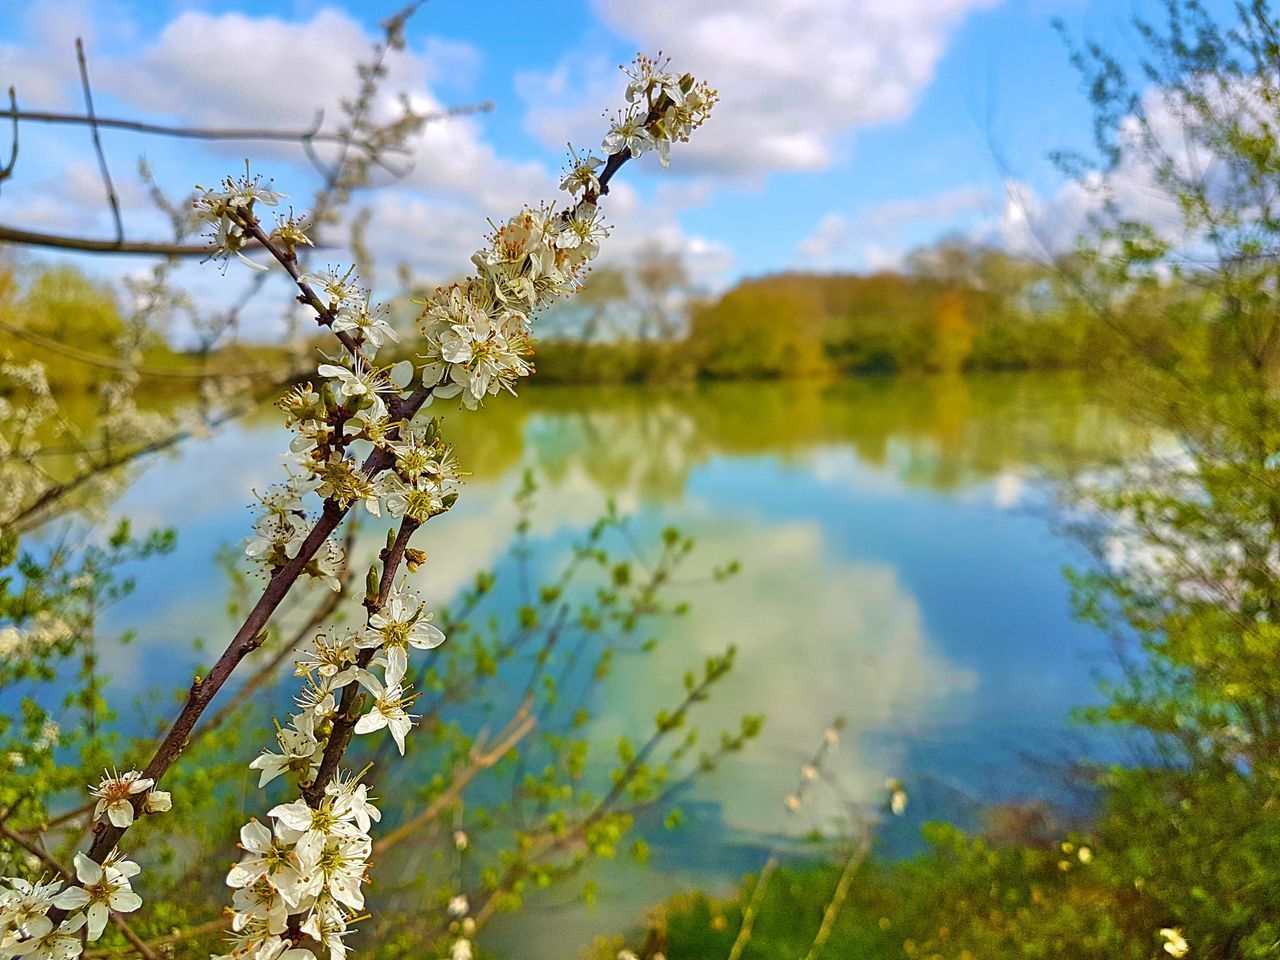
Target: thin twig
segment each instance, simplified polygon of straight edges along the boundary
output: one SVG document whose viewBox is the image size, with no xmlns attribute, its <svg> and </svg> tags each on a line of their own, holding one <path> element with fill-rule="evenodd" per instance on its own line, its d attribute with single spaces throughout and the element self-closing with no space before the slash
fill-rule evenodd
<svg viewBox="0 0 1280 960">
<path fill-rule="evenodd" d="M 603 820 L 626 791 L 640 770 L 665 738 L 674 730 L 679 728 L 693 705 L 704 700 L 708 690 L 726 674 L 732 661 L 730 653 L 721 658 L 721 670 L 709 673 L 689 690 L 669 718 L 669 724 L 658 728 L 634 754 L 627 766 L 614 778 L 612 787 L 590 812 L 576 823 L 572 829 L 552 834 L 543 848 L 529 855 L 526 860 L 512 865 L 489 894 L 479 910 L 472 913 L 477 926 L 484 926 L 497 910 L 503 891 L 526 876 L 535 857 L 545 858 L 576 843 L 597 823 Z"/>
<path fill-rule="evenodd" d="M 530 701 L 526 699 L 493 746 L 484 750 L 474 747 L 468 758 L 468 764 L 456 772 L 450 784 L 419 813 L 375 842 L 373 846 L 373 855 L 380 855 L 430 823 L 459 798 L 466 788 L 479 773 L 497 763 L 536 727 L 536 719 L 530 711 Z"/>
<path fill-rule="evenodd" d="M 728 960 L 739 960 L 753 933 L 754 922 L 762 902 L 765 891 L 779 864 L 777 855 L 770 857 L 762 869 L 752 893 L 751 898 L 744 910 L 740 929 L 728 955 Z"/>
<path fill-rule="evenodd" d="M 267 683 L 289 656 L 302 643 L 336 610 L 343 598 L 342 590 L 332 591 L 315 607 L 307 619 L 266 663 L 238 689 L 232 697 L 202 725 L 193 733 L 190 742 L 194 743 L 229 719 L 243 703 Z M 343 588 L 349 582 L 351 574 L 349 564 L 337 576 Z M 345 551 L 349 558 L 351 552 L 354 528 L 350 529 L 345 540 Z"/>
<path fill-rule="evenodd" d="M 132 254 L 178 257 L 206 257 L 214 252 L 209 243 L 192 244 L 154 241 L 125 242 L 88 238 L 79 236 L 52 234 L 20 228 L 0 225 L 0 242 L 78 251 L 87 253 Z"/>
<path fill-rule="evenodd" d="M 13 115 L 12 142 L 9 162 L 0 168 L 0 182 L 10 177 L 15 169 L 18 152 L 19 136 L 17 114 L 16 88 L 11 85 L 8 89 L 11 111 Z"/>
<path fill-rule="evenodd" d="M 256 217 L 251 211 L 241 215 L 240 224 L 244 230 L 276 259 L 293 280 L 300 291 L 299 300 L 313 309 L 320 325 L 332 328 L 337 313 L 324 302 L 304 280 L 296 254 L 273 242 Z M 333 330 L 334 334 L 353 357 L 361 356 L 360 345 L 345 331 Z"/>
<path fill-rule="evenodd" d="M 99 166 L 114 222 L 117 243 L 124 243 L 124 232 L 119 201 L 110 174 L 101 142 L 98 124 L 95 116 L 90 82 L 82 38 L 76 37 L 75 44 L 78 64 L 85 101 L 86 113 Z"/>
<path fill-rule="evenodd" d="M 9 110 L 0 110 L 0 118 L 9 118 L 15 121 L 60 124 L 85 125 L 95 122 L 98 127 L 119 129 L 133 132 L 190 139 L 216 140 L 299 142 L 306 141 L 352 145 L 367 153 L 374 149 L 371 145 L 342 133 L 319 131 L 320 123 L 323 118 L 323 111 L 319 112 L 312 126 L 304 130 L 252 128 L 206 128 L 158 124 L 126 119 L 98 117 L 95 121 L 85 115 L 47 111 L 20 111 L 14 102 Z M 488 101 L 455 106 L 424 116 L 428 122 L 489 112 L 493 109 L 494 103 Z"/>
<path fill-rule="evenodd" d="M 90 464 L 84 472 L 70 479 L 53 484 L 32 501 L 11 514 L 2 518 L 5 524 L 20 532 L 30 529 L 61 502 L 81 488 L 103 474 L 145 457 L 171 448 L 201 432 L 206 432 L 240 416 L 259 402 L 260 398 L 256 391 L 249 396 L 248 402 L 233 407 L 211 420 L 203 422 L 196 428 L 178 431 L 138 447 L 131 448 L 122 453 L 111 455 L 105 460 Z M 279 382 L 270 385 L 271 390 L 279 389 Z"/>
<path fill-rule="evenodd" d="M 104 356 L 80 349 L 51 338 L 45 337 L 26 329 L 0 321 L 0 332 L 25 340 L 41 348 L 84 364 L 115 370 L 149 378 L 164 379 L 198 380 L 203 381 L 219 379 L 259 379 L 272 373 L 269 367 L 256 367 L 233 370 L 201 369 L 186 370 L 157 367 Z"/>
<path fill-rule="evenodd" d="M 358 699 L 360 695 L 359 684 L 352 683 L 347 685 L 339 702 L 320 763 L 310 783 L 301 788 L 302 796 L 312 808 L 318 808 L 324 796 L 325 789 L 337 774 L 339 765 L 352 738 L 357 720 Z M 421 522 L 406 514 L 390 546 L 380 552 L 383 568 L 376 596 L 366 597 L 364 602 L 370 618 L 382 610 L 388 600 L 412 535 L 420 528 Z M 361 651 L 356 660 L 356 666 L 362 669 L 368 667 L 376 651 L 376 647 Z"/>
<path fill-rule="evenodd" d="M 182 930 L 177 930 L 170 934 L 147 941 L 141 945 L 150 948 L 163 947 L 208 933 L 212 933 L 227 928 L 230 924 L 230 917 L 227 916 Z M 106 948 L 87 951 L 81 955 L 88 960 L 115 956 L 119 956 L 122 950 Z"/>
<path fill-rule="evenodd" d="M 855 874 L 864 861 L 870 848 L 870 840 L 864 835 L 846 862 L 835 889 L 824 913 L 823 919 L 810 948 L 804 960 L 815 960 L 832 933 L 835 922 L 846 899 Z"/>
</svg>

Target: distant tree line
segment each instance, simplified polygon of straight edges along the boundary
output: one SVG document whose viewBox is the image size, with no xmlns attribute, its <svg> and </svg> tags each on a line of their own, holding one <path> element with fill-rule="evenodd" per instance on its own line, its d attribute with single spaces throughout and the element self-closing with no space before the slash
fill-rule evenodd
<svg viewBox="0 0 1280 960">
<path fill-rule="evenodd" d="M 1074 264 L 1037 262 L 950 238 L 909 255 L 902 270 L 863 274 L 786 273 L 744 280 L 717 299 L 691 303 L 684 323 L 648 324 L 666 331 L 666 336 L 618 333 L 606 338 L 579 335 L 602 327 L 596 316 L 571 330 L 560 328 L 538 346 L 537 362 L 545 380 L 582 383 L 831 377 L 850 374 L 939 373 L 969 371 L 1072 369 L 1095 366 L 1133 348 L 1131 328 L 1123 338 L 1103 323 L 1073 287 Z M 1157 311 L 1134 301 L 1134 324 L 1161 341 L 1175 337 L 1178 312 L 1169 307 L 1198 298 L 1194 288 L 1170 281 L 1156 292 Z M 599 314 L 634 306 L 628 286 L 603 270 L 597 283 L 614 293 L 591 301 Z"/>
</svg>

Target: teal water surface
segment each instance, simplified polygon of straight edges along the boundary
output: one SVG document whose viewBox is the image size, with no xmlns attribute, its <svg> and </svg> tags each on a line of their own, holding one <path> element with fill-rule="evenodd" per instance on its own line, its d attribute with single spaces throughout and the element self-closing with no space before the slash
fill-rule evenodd
<svg viewBox="0 0 1280 960">
<path fill-rule="evenodd" d="M 633 924 L 660 897 L 693 886 L 720 888 L 759 865 L 779 837 L 827 821 L 838 810 L 834 798 L 790 818 L 781 804 L 823 731 L 837 714 L 849 723 L 831 767 L 847 797 L 874 805 L 890 776 L 904 780 L 912 798 L 906 816 L 882 832 L 887 852 L 909 850 L 923 819 L 972 820 L 984 803 L 1068 798 L 1057 763 L 1066 758 L 1113 749 L 1104 736 L 1072 726 L 1071 708 L 1096 700 L 1095 676 L 1109 667 L 1101 638 L 1072 620 L 1062 566 L 1083 559 L 1053 524 L 1057 478 L 1132 450 L 1136 436 L 1074 376 L 1012 374 L 974 378 L 712 385 L 694 388 L 536 388 L 476 415 L 449 411 L 445 427 L 471 477 L 455 510 L 423 531 L 429 560 L 414 582 L 433 603 L 449 603 L 479 569 L 503 564 L 517 517 L 511 498 L 528 468 L 541 485 L 530 533 L 537 571 L 552 571 L 611 500 L 627 515 L 640 542 L 672 523 L 698 540 L 692 571 L 740 560 L 742 573 L 722 584 L 695 575 L 676 589 L 693 604 L 689 616 L 669 624 L 655 652 L 624 656 L 611 677 L 591 695 L 587 738 L 607 746 L 623 734 L 646 736 L 656 709 L 678 699 L 684 671 L 733 643 L 739 650 L 737 669 L 698 716 L 709 732 L 733 726 L 743 712 L 765 713 L 765 731 L 747 751 L 680 797 L 687 825 L 671 833 L 648 821 L 638 826 L 654 848 L 647 868 L 621 862 L 591 871 L 601 906 L 580 906 L 571 883 L 485 930 L 482 946 L 527 958 L 570 956 L 589 937 Z M 274 480 L 286 435 L 268 410 L 148 467 L 112 509 L 139 525 L 173 525 L 180 539 L 175 555 L 138 568 L 138 593 L 110 613 L 114 625 L 137 628 L 137 639 L 107 657 L 117 704 L 186 680 L 205 655 L 189 649 L 195 635 L 217 650 L 232 631 L 214 552 L 248 532 L 250 491 Z M 500 579 L 498 605 L 518 603 L 514 578 Z"/>
</svg>

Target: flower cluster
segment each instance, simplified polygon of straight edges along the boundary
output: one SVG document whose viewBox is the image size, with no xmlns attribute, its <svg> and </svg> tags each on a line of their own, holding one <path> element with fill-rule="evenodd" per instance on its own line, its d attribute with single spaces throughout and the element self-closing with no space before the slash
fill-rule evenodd
<svg viewBox="0 0 1280 960">
<path fill-rule="evenodd" d="M 627 108 L 617 113 L 601 147 L 610 156 L 628 149 L 634 158 L 651 149 L 656 151 L 663 166 L 668 166 L 671 143 L 687 141 L 693 131 L 704 123 L 718 99 L 718 93 L 704 82 L 698 81 L 690 74 L 678 74 L 669 70 L 670 60 L 640 54 L 629 66 L 621 68 L 630 80 L 626 90 Z"/>
<path fill-rule="evenodd" d="M 225 260 L 234 256 L 251 269 L 264 270 L 268 268 L 249 259 L 242 252 L 252 239 L 244 230 L 246 216 L 252 216 L 254 207 L 260 204 L 273 207 L 287 197 L 262 182 L 260 175 L 249 175 L 247 162 L 245 175 L 237 180 L 229 176 L 223 180 L 222 189 L 210 189 L 197 186 L 193 205 L 196 218 L 213 226 L 212 246 L 213 256 Z M 308 243 L 297 223 L 289 218 L 287 241 Z"/>
<path fill-rule="evenodd" d="M 475 920 L 470 915 L 471 907 L 468 897 L 460 894 L 451 898 L 447 906 L 447 914 L 450 920 L 449 930 L 457 936 L 450 949 L 450 960 L 472 960 L 473 954 L 472 943 L 477 927 Z"/>
<path fill-rule="evenodd" d="M 112 912 L 121 914 L 138 910 L 143 900 L 132 890 L 131 879 L 139 873 L 139 867 L 115 851 L 101 865 L 80 852 L 74 859 L 75 883 L 65 885 L 61 880 L 31 882 L 18 878 L 0 879 L 0 958 L 31 957 L 40 960 L 69 960 L 80 955 L 85 942 L 99 939 Z M 97 787 L 90 787 L 90 795 L 97 800 L 92 819 L 103 819 L 122 829 L 132 824 L 137 813 L 150 814 L 171 810 L 170 794 L 153 789 L 153 781 L 134 770 L 105 774 Z M 66 914 L 57 924 L 47 915 L 55 908 Z"/>
<path fill-rule="evenodd" d="M 323 945 L 334 959 L 345 957 L 349 919 L 363 910 L 365 873 L 372 845 L 368 830 L 382 815 L 369 799 L 365 785 L 348 780 L 336 780 L 326 786 L 323 798 L 315 808 L 302 799 L 274 807 L 268 813 L 272 827 L 253 819 L 241 829 L 240 844 L 244 857 L 227 875 L 227 885 L 233 889 L 232 946 L 229 956 L 297 960 L 315 957 L 310 949 L 292 947 L 291 930 Z M 290 918 L 298 918 L 291 929 Z"/>
<path fill-rule="evenodd" d="M 294 671 L 304 682 L 296 701 L 299 710 L 276 733 L 278 752 L 266 751 L 249 765 L 260 773 L 260 788 L 283 776 L 291 777 L 302 796 L 268 810 L 269 826 L 253 819 L 241 829 L 242 860 L 227 875 L 227 885 L 233 889 L 233 939 L 229 957 L 257 960 L 305 960 L 317 956 L 311 947 L 296 946 L 306 938 L 334 960 L 345 958 L 345 937 L 354 918 L 363 911 L 367 863 L 372 849 L 369 829 L 381 816 L 359 779 L 337 773 L 326 784 L 317 782 L 346 690 L 354 684 L 367 693 L 372 706 L 353 724 L 356 735 L 387 729 L 402 755 L 414 720 L 407 710 L 414 699 L 405 682 L 409 648 L 430 650 L 446 639 L 419 598 L 401 585 L 370 615 L 364 630 L 337 629 L 320 633 L 301 652 Z M 414 469 L 424 472 L 432 468 L 414 461 Z"/>
<path fill-rule="evenodd" d="M 530 341 L 533 317 L 540 309 L 574 291 L 593 247 L 561 245 L 556 240 L 565 229 L 566 217 L 547 208 L 525 209 L 494 231 L 487 246 L 471 258 L 478 274 L 438 291 L 425 307 L 419 321 L 422 334 L 422 381 L 438 399 L 458 398 L 470 410 L 504 389 L 514 394 L 515 381 L 532 373 Z"/>
<path fill-rule="evenodd" d="M 135 911 L 143 904 L 130 882 L 141 871 L 137 864 L 122 857 L 117 850 L 101 864 L 79 852 L 74 859 L 75 883 L 64 884 L 61 880 L 31 882 L 18 878 L 0 879 L 0 958 L 33 958 L 37 960 L 73 960 L 81 955 L 85 943 L 99 940 L 112 913 L 123 914 Z M 155 795 L 156 805 L 152 812 L 168 809 L 168 795 L 149 790 L 150 781 L 132 772 L 122 776 L 107 777 L 93 795 L 100 798 L 95 818 L 105 811 L 117 826 L 123 825 L 123 807 L 129 807 L 128 819 L 132 822 L 133 809 L 130 797 L 144 793 L 147 802 Z M 57 923 L 48 915 L 55 907 L 66 915 Z"/>
</svg>

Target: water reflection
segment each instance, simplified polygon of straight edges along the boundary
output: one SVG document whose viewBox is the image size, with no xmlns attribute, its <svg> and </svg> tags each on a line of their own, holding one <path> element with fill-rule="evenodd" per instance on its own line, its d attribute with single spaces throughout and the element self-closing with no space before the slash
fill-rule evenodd
<svg viewBox="0 0 1280 960">
<path fill-rule="evenodd" d="M 786 820 L 780 804 L 817 737 L 836 713 L 850 721 L 836 767 L 845 788 L 864 800 L 878 796 L 886 776 L 903 777 L 915 793 L 904 837 L 925 817 L 951 816 L 975 800 L 1052 795 L 1054 779 L 1023 762 L 1066 734 L 1068 709 L 1093 697 L 1094 638 L 1071 621 L 1060 567 L 1069 555 L 1036 508 L 1048 502 L 1042 477 L 1119 455 L 1143 438 L 1090 399 L 1086 385 L 1071 376 L 1011 375 L 969 379 L 861 380 L 824 384 L 741 384 L 665 389 L 536 389 L 475 416 L 449 412 L 445 424 L 473 476 L 456 510 L 431 526 L 418 587 L 434 602 L 448 602 L 479 568 L 492 567 L 507 551 L 516 514 L 510 498 L 525 467 L 537 471 L 542 487 L 530 535 L 543 569 L 551 570 L 610 500 L 634 517 L 638 537 L 674 523 L 698 539 L 703 567 L 739 558 L 744 573 L 726 584 L 686 586 L 694 612 L 671 628 L 654 654 L 625 660 L 598 694 L 589 737 L 602 744 L 648 731 L 656 708 L 677 699 L 684 670 L 733 643 L 740 649 L 739 668 L 700 716 L 709 731 L 732 727 L 743 712 L 766 713 L 765 734 L 748 753 L 683 798 L 698 827 L 667 836 L 650 828 L 657 851 L 652 869 L 611 868 L 598 877 L 606 910 L 557 912 L 558 938 L 536 938 L 549 957 L 571 951 L 581 936 L 639 916 L 646 902 L 693 882 L 716 882 L 758 866 L 757 853 L 777 832 L 804 830 L 814 821 Z M 161 570 L 140 570 L 140 591 L 113 616 L 140 628 L 138 641 L 112 658 L 117 698 L 186 677 L 199 654 L 179 652 L 193 633 L 217 646 L 230 631 L 211 558 L 217 545 L 244 536 L 250 488 L 267 484 L 283 435 L 270 412 L 240 423 L 145 472 L 114 509 L 142 524 L 175 524 L 181 549 Z M 537 909 L 496 926 L 492 941 L 528 944 L 524 924 L 539 923 Z"/>
</svg>

